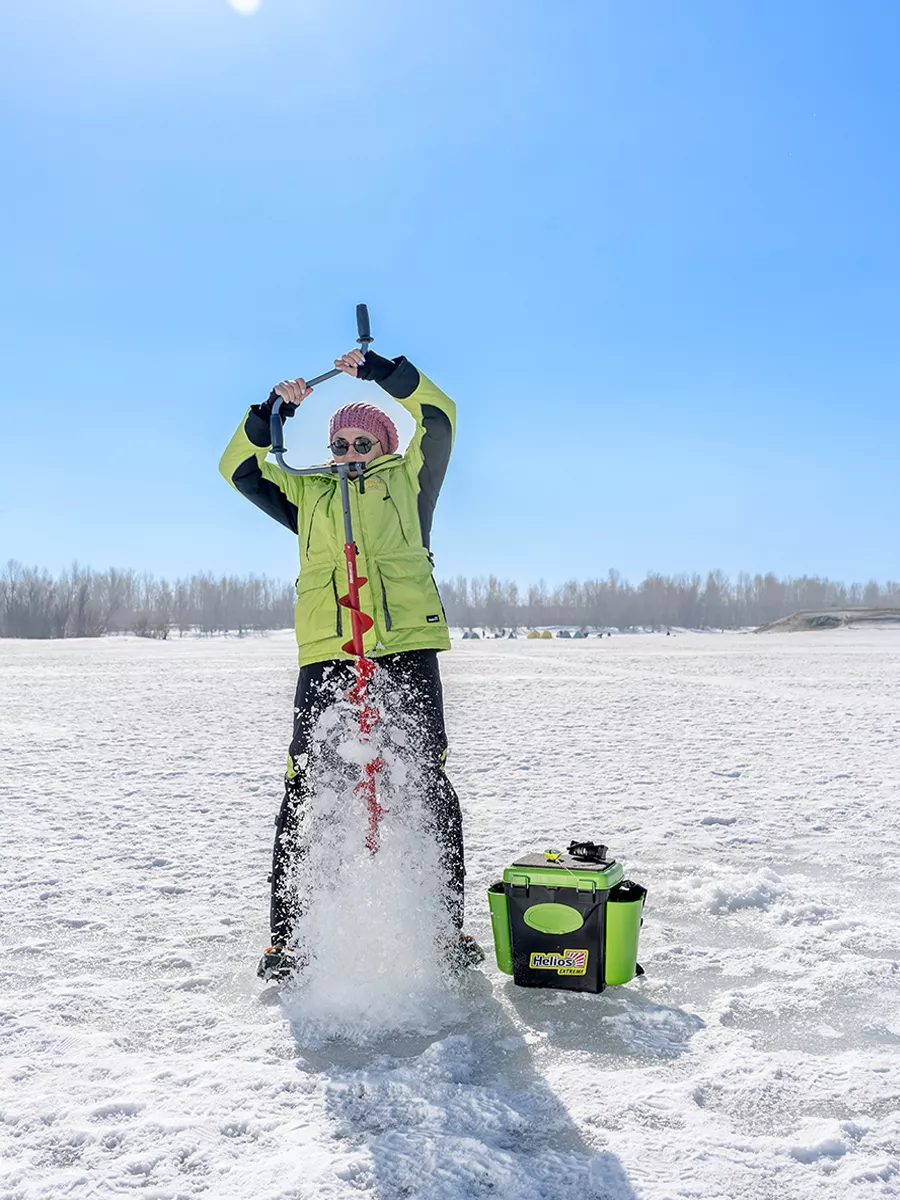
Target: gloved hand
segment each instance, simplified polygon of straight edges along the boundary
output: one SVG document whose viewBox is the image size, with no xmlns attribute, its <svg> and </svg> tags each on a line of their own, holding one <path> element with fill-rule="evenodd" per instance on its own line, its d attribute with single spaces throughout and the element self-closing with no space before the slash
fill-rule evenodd
<svg viewBox="0 0 900 1200">
<path fill-rule="evenodd" d="M 397 367 L 396 362 L 385 358 L 370 350 L 364 354 L 360 349 L 353 349 L 340 358 L 334 360 L 335 367 L 355 377 L 380 383 L 389 377 Z"/>
<path fill-rule="evenodd" d="M 300 403 L 310 395 L 314 389 L 310 388 L 301 376 L 294 380 L 285 380 L 275 386 L 262 408 L 268 407 L 268 412 L 271 416 L 272 405 L 279 396 L 283 401 L 280 412 L 283 417 L 292 417 Z"/>
<path fill-rule="evenodd" d="M 278 397 L 282 397 L 282 405 L 279 411 L 283 418 L 288 418 L 294 415 L 299 404 L 310 395 L 314 389 L 307 386 L 305 380 L 299 377 L 295 380 L 285 380 L 274 387 L 264 403 L 252 406 L 254 411 L 266 421 L 270 419 L 274 402 Z"/>
</svg>

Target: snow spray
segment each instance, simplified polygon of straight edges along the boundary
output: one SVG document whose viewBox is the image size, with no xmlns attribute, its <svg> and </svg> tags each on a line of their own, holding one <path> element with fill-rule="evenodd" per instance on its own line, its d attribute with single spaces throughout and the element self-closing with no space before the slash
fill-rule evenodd
<svg viewBox="0 0 900 1200">
<path fill-rule="evenodd" d="M 459 1015 L 441 949 L 454 933 L 446 903 L 447 888 L 431 814 L 423 803 L 424 783 L 414 737 L 415 716 L 401 690 L 385 691 L 376 672 L 370 686 L 382 717 L 361 740 L 356 705 L 338 683 L 314 730 L 310 757 L 304 767 L 309 781 L 299 815 L 298 842 L 301 848 L 287 882 L 301 911 L 293 940 L 298 959 L 305 964 L 295 985 L 285 989 L 285 1009 L 308 1033 L 368 1040 L 389 1031 L 425 1032 L 440 1027 Z M 381 763 L 377 778 L 380 811 L 378 851 L 372 853 L 370 814 L 359 801 L 360 772 L 375 758 Z"/>
</svg>

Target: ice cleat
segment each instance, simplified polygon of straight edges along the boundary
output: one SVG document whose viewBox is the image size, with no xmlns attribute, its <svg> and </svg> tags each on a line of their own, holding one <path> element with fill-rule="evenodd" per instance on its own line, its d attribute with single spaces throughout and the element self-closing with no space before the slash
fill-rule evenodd
<svg viewBox="0 0 900 1200">
<path fill-rule="evenodd" d="M 460 934 L 444 945 L 444 953 L 446 961 L 453 972 L 460 972 L 479 965 L 485 958 L 484 951 L 471 935 Z"/>
<path fill-rule="evenodd" d="M 289 978 L 301 969 L 304 964 L 292 950 L 282 945 L 271 945 L 266 950 L 260 961 L 257 970 L 257 975 L 267 982 L 281 982 Z"/>
</svg>

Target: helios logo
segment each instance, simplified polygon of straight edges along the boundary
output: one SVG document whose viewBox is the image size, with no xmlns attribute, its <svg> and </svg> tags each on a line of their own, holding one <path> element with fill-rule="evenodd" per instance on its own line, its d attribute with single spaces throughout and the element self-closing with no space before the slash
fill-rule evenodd
<svg viewBox="0 0 900 1200">
<path fill-rule="evenodd" d="M 562 954 L 537 952 L 530 953 L 529 964 L 530 969 L 555 971 L 560 975 L 574 976 L 586 974 L 589 951 L 585 949 L 570 950 L 566 949 Z"/>
</svg>

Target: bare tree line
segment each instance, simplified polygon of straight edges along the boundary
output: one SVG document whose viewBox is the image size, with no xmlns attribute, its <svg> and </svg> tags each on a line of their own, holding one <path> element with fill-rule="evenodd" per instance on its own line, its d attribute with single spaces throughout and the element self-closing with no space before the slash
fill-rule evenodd
<svg viewBox="0 0 900 1200">
<path fill-rule="evenodd" d="M 502 629 L 560 625 L 583 628 L 732 628 L 761 625 L 801 609 L 837 609 L 855 605 L 900 607 L 900 582 L 845 584 L 818 577 L 783 578 L 742 573 L 733 582 L 723 572 L 670 576 L 651 573 L 635 587 L 612 569 L 603 579 L 566 582 L 551 588 L 542 581 L 524 588 L 493 576 L 442 581 L 440 589 L 449 623 L 454 626 Z M 188 633 L 244 632 L 286 628 L 292 625 L 295 590 L 291 584 L 254 576 L 244 578 L 198 574 L 171 583 L 150 574 L 112 568 L 101 573 L 75 564 L 58 576 L 11 560 L 0 577 L 0 636 L 26 638 L 92 637 L 123 632 L 159 638 Z"/>
<path fill-rule="evenodd" d="M 170 583 L 149 574 L 111 568 L 103 573 L 80 567 L 77 563 L 54 579 L 47 571 L 10 561 L 0 578 L 0 636 L 26 638 L 97 637 L 108 633 L 131 632 L 146 637 L 167 638 L 173 631 L 183 634 L 190 631 L 206 633 L 284 628 L 293 624 L 294 587 L 288 584 L 254 576 L 243 578 L 198 574 Z"/>
<path fill-rule="evenodd" d="M 742 571 L 733 582 L 722 571 L 672 576 L 650 573 L 635 587 L 612 569 L 603 579 L 571 580 L 551 588 L 542 581 L 521 590 L 516 583 L 492 577 L 471 579 L 460 577 L 439 586 L 449 622 L 467 628 L 543 627 L 554 624 L 582 628 L 736 628 L 760 625 L 803 609 L 836 609 L 852 606 L 900 606 L 900 581 L 846 585 L 821 577 L 777 578 L 773 573 L 752 576 Z"/>
</svg>

